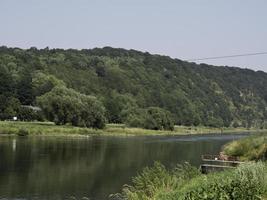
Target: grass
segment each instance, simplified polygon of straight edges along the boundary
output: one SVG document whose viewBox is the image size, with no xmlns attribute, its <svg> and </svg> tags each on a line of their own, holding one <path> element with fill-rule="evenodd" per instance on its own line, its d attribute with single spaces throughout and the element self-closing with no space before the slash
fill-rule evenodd
<svg viewBox="0 0 267 200">
<path fill-rule="evenodd" d="M 266 160 L 267 158 L 267 134 L 261 133 L 263 134 L 248 137 L 240 140 L 234 141 L 224 146 L 223 150 L 225 155 L 233 156 L 237 156 L 241 158 L 239 159 L 244 161 L 255 160 Z"/>
<path fill-rule="evenodd" d="M 201 127 L 197 127 L 175 126 L 174 131 L 162 131 L 150 130 L 139 128 L 129 128 L 122 124 L 107 124 L 106 128 L 100 130 L 89 128 L 84 128 L 76 127 L 69 125 L 58 126 L 53 123 L 49 122 L 20 122 L 4 121 L 0 121 L 0 134 L 18 134 L 23 131 L 28 133 L 28 135 L 90 135 L 94 134 L 101 135 L 182 135 L 197 134 L 220 133 L 245 132 L 260 131 L 256 129 L 252 129 L 248 130 L 244 128 L 221 128 Z"/>
<path fill-rule="evenodd" d="M 0 121 L 0 134 L 14 134 L 18 135 L 21 131 L 22 130 L 26 130 L 28 133 L 28 135 L 83 135 L 94 134 L 98 134 L 101 132 L 100 131 L 92 129 L 85 128 L 81 128 L 67 125 L 61 126 L 54 125 L 54 123 L 48 122 L 18 122 L 4 121 Z"/>
<path fill-rule="evenodd" d="M 126 185 L 122 187 L 122 192 L 111 196 L 118 200 L 172 200 L 227 200 L 231 199 L 236 200 L 267 200 L 267 162 L 261 162 L 267 158 L 267 133 L 262 133 L 240 140 L 231 142 L 224 147 L 224 154 L 231 156 L 240 156 L 242 160 L 250 161 L 242 164 L 235 169 L 231 169 L 221 172 L 217 172 L 206 175 L 200 173 L 196 168 L 189 165 L 190 164 L 178 165 L 175 169 L 167 170 L 161 163 L 155 163 L 153 167 L 146 167 L 141 174 L 133 178 L 132 185 Z M 251 162 L 254 160 L 259 162 Z"/>
<path fill-rule="evenodd" d="M 263 162 L 253 163 L 252 162 L 240 165 L 237 169 L 205 175 L 199 173 L 197 168 L 193 167 L 188 164 L 180 165 L 173 169 L 169 170 L 159 163 L 155 163 L 153 167 L 144 169 L 143 172 L 133 179 L 133 183 L 131 186 L 125 185 L 120 194 L 111 195 L 114 199 L 129 200 L 226 200 L 230 199 L 237 200 L 251 200 L 262 199 L 267 193 L 267 166 Z"/>
</svg>

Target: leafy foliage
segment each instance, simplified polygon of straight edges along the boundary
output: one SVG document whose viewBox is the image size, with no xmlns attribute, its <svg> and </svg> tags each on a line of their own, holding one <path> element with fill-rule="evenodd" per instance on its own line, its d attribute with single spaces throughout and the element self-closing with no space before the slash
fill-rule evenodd
<svg viewBox="0 0 267 200">
<path fill-rule="evenodd" d="M 59 125 L 63 125 L 67 123 L 70 123 L 75 126 L 85 127 L 102 128 L 105 126 L 105 115 L 104 117 L 105 110 L 101 102 L 100 102 L 94 97 L 89 96 L 81 94 L 77 92 L 72 89 L 68 89 L 64 87 L 56 87 L 49 92 L 41 96 L 37 100 L 44 112 L 47 118 L 52 121 Z"/>
<path fill-rule="evenodd" d="M 126 124 L 130 126 L 131 127 L 139 127 L 147 129 L 156 130 L 174 130 L 174 123 L 170 112 L 158 107 L 150 107 L 146 109 L 137 109 L 129 111 L 127 111 L 128 116 L 127 116 L 126 120 Z"/>
<path fill-rule="evenodd" d="M 0 120 L 11 119 L 15 116 L 20 112 L 20 109 L 21 105 L 18 99 L 13 97 L 7 97 L 3 95 L 0 95 Z"/>
<path fill-rule="evenodd" d="M 240 166 L 234 170 L 206 175 L 201 175 L 197 169 L 187 164 L 180 166 L 173 170 L 168 170 L 161 164 L 157 163 L 151 168 L 145 168 L 142 173 L 133 179 L 133 186 L 124 186 L 121 194 L 114 195 L 117 199 L 138 200 L 182 200 L 225 200 L 229 199 L 242 200 L 253 200 L 260 199 L 267 191 L 267 168 L 264 163 L 258 162 L 260 163 L 247 163 Z"/>
<path fill-rule="evenodd" d="M 191 179 L 200 175 L 200 172 L 194 167 L 193 167 L 187 163 L 181 165 L 177 165 L 173 170 L 167 170 L 164 165 L 158 162 L 154 162 L 154 166 L 144 168 L 141 174 L 133 178 L 133 186 L 125 185 L 123 188 L 122 193 L 114 195 L 111 195 L 117 199 L 122 199 L 137 200 L 141 199 L 143 200 L 156 199 L 160 198 L 161 194 L 168 190 L 172 191 L 181 187 L 185 183 Z"/>
<path fill-rule="evenodd" d="M 18 119 L 22 121 L 44 121 L 44 117 L 42 111 L 40 110 L 34 110 L 30 108 L 21 106 L 18 113 L 17 114 Z"/>
<path fill-rule="evenodd" d="M 106 116 L 109 122 L 116 123 L 124 122 L 133 110 L 144 109 L 151 107 L 158 107 L 168 111 L 173 115 L 175 125 L 201 125 L 217 127 L 221 126 L 254 127 L 265 128 L 267 124 L 267 74 L 261 71 L 255 72 L 251 70 L 228 67 L 217 67 L 203 64 L 199 65 L 182 61 L 177 59 L 172 59 L 166 56 L 153 55 L 133 50 L 115 49 L 110 47 L 78 50 L 51 49 L 47 48 L 39 50 L 35 48 L 24 50 L 17 48 L 9 48 L 2 46 L 0 50 L 0 94 L 8 98 L 17 98 L 22 105 L 36 105 L 36 98 L 50 91 L 57 86 L 65 86 L 83 94 L 93 96 L 102 101 L 106 109 Z"/>
<path fill-rule="evenodd" d="M 261 135 L 253 136 L 239 140 L 231 142 L 225 145 L 223 150 L 226 155 L 233 156 L 237 156 L 241 158 L 241 160 L 266 160 L 267 158 L 267 137 L 266 133 Z"/>
<path fill-rule="evenodd" d="M 242 165 L 236 170 L 227 172 L 208 175 L 207 177 L 200 177 L 194 180 L 186 185 L 169 199 L 193 200 L 194 199 L 208 199 L 212 200 L 219 199 L 251 200 L 259 199 L 259 196 L 264 194 L 266 192 L 267 180 L 267 175 L 266 166 L 262 163 L 249 163 Z"/>
</svg>

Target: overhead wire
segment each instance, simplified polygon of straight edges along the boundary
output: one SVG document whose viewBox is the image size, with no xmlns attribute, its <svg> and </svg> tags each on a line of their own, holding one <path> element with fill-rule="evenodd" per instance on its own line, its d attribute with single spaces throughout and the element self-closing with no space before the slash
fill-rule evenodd
<svg viewBox="0 0 267 200">
<path fill-rule="evenodd" d="M 251 53 L 243 54 L 227 55 L 223 56 L 207 57 L 199 58 L 187 59 L 184 61 L 188 61 L 190 62 L 194 61 L 209 60 L 220 59 L 227 58 L 242 57 L 250 56 L 263 55 L 267 54 L 267 52 L 259 52 L 255 53 Z"/>
</svg>

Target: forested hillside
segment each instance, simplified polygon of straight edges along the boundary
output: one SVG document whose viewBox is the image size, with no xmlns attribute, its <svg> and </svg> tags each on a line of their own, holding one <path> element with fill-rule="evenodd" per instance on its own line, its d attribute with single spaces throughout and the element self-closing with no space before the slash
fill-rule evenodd
<svg viewBox="0 0 267 200">
<path fill-rule="evenodd" d="M 255 72 L 251 70 L 229 67 L 219 67 L 203 64 L 199 65 L 164 56 L 154 55 L 133 50 L 116 49 L 108 47 L 89 50 L 38 49 L 34 48 L 24 50 L 17 48 L 0 47 L 0 119 L 7 119 L 14 115 L 21 115 L 21 105 L 39 105 L 38 99 L 42 99 L 46 93 L 50 92 L 55 87 L 65 87 L 86 95 L 95 96 L 97 100 L 101 102 L 105 108 L 105 114 L 108 121 L 116 123 L 126 123 L 133 125 L 138 124 L 143 112 L 153 115 L 161 115 L 167 118 L 172 116 L 176 125 L 186 125 L 227 126 L 263 127 L 267 124 L 267 74 L 261 71 Z"/>
</svg>

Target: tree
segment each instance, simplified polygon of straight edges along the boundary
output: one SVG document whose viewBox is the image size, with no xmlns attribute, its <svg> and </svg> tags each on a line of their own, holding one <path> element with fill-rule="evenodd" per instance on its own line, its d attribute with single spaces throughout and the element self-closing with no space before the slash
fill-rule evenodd
<svg viewBox="0 0 267 200">
<path fill-rule="evenodd" d="M 21 106 L 21 107 L 17 115 L 19 120 L 24 121 L 43 121 L 44 119 L 43 114 L 41 110 L 35 110 L 32 108 L 24 106 Z"/>
<path fill-rule="evenodd" d="M 58 79 L 54 76 L 53 75 L 45 74 L 41 72 L 38 72 L 34 74 L 32 81 L 33 92 L 35 96 L 40 96 L 50 91 L 56 86 L 65 86 L 65 83 L 62 81 Z"/>
<path fill-rule="evenodd" d="M 42 109 L 47 119 L 52 121 L 59 125 L 64 125 L 62 124 L 70 123 L 75 126 L 85 127 L 102 128 L 105 126 L 105 110 L 101 102 L 94 97 L 81 94 L 71 89 L 65 88 L 67 87 L 55 87 L 49 92 L 37 98 L 38 103 Z"/>
<path fill-rule="evenodd" d="M 109 95 L 105 100 L 104 103 L 105 107 L 107 110 L 107 116 L 109 121 L 113 123 L 120 123 L 124 122 L 125 118 L 127 118 L 127 113 L 131 108 L 135 108 L 138 107 L 135 99 L 129 94 L 120 94 L 115 91 L 111 91 Z"/>
<path fill-rule="evenodd" d="M 20 79 L 17 85 L 18 95 L 18 97 L 20 101 L 23 105 L 31 105 L 33 103 L 34 99 L 33 91 L 32 86 L 32 78 L 31 73 L 28 68 L 27 70 L 25 69 L 26 70 L 22 72 Z"/>
<path fill-rule="evenodd" d="M 11 74 L 10 74 L 6 66 L 0 64 L 0 94 L 6 94 L 6 95 L 12 91 L 14 85 Z"/>
<path fill-rule="evenodd" d="M 220 118 L 218 118 L 210 117 L 207 121 L 205 125 L 207 126 L 221 128 L 219 127 L 223 127 L 224 124 L 222 119 Z"/>
<path fill-rule="evenodd" d="M 12 97 L 19 99 L 21 104 L 35 104 L 37 97 L 49 92 L 56 86 L 64 85 L 84 94 L 96 96 L 102 100 L 107 110 L 106 114 L 109 122 L 123 123 L 127 119 L 135 119 L 133 124 L 143 123 L 144 119 L 138 120 L 139 114 L 132 115 L 132 110 L 141 108 L 145 109 L 152 106 L 162 108 L 171 112 L 176 124 L 189 126 L 194 125 L 213 125 L 217 124 L 226 127 L 233 125 L 236 120 L 240 126 L 251 127 L 262 126 L 267 120 L 266 108 L 267 104 L 267 73 L 230 67 L 219 67 L 203 64 L 199 65 L 159 55 L 153 55 L 132 50 L 104 48 L 77 50 L 71 49 L 67 50 L 61 49 L 40 49 L 32 48 L 27 50 L 15 48 L 0 47 L 0 94 L 7 98 Z M 66 105 L 66 112 L 59 116 L 64 121 L 71 119 L 64 119 L 72 100 Z M 78 117 L 72 121 L 81 121 Z M 9 109 L 9 113 L 14 112 Z"/>
<path fill-rule="evenodd" d="M 14 97 L 8 97 L 4 95 L 0 95 L 0 120 L 12 119 L 13 117 L 17 116 L 20 110 L 21 106 L 21 105 L 18 99 Z"/>
<path fill-rule="evenodd" d="M 128 117 L 126 121 L 126 122 L 129 126 L 136 127 L 141 127 L 146 129 L 159 130 L 174 130 L 174 122 L 170 112 L 158 107 L 150 107 L 146 109 L 138 109 L 131 113 Z"/>
<path fill-rule="evenodd" d="M 170 112 L 158 107 L 149 107 L 147 110 L 147 115 L 146 120 L 144 126 L 144 128 L 156 130 L 174 130 L 174 123 Z"/>
</svg>

